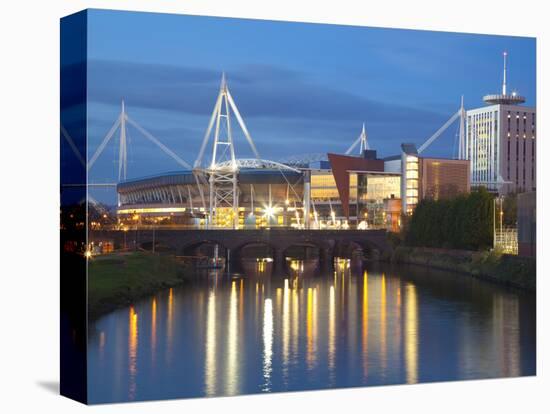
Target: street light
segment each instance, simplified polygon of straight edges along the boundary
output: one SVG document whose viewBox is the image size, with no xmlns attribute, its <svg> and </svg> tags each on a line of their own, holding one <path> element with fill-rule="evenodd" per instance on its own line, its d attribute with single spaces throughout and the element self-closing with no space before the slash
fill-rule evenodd
<svg viewBox="0 0 550 414">
<path fill-rule="evenodd" d="M 269 217 L 273 217 L 275 213 L 275 209 L 274 207 L 270 205 L 271 206 L 265 206 L 264 209 L 264 215 L 269 218 Z"/>
</svg>

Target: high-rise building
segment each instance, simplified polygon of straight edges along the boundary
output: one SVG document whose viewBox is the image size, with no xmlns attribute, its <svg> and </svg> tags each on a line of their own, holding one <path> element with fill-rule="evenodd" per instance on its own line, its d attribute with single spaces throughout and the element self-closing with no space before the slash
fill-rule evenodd
<svg viewBox="0 0 550 414">
<path fill-rule="evenodd" d="M 506 81 L 506 65 L 507 53 L 505 52 L 502 90 L 501 94 L 488 95 L 483 98 L 487 106 L 466 111 L 466 158 L 471 161 L 471 187 L 485 186 L 489 191 L 500 193 L 535 191 L 536 184 L 536 107 L 521 106 L 526 99 L 515 92 L 508 93 Z"/>
</svg>

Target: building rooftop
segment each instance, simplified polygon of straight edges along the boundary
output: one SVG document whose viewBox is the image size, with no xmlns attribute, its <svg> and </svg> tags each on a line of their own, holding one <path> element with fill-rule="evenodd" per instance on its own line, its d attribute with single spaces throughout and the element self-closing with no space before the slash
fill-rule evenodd
<svg viewBox="0 0 550 414">
<path fill-rule="evenodd" d="M 505 95 L 501 94 L 493 94 L 487 95 L 483 97 L 484 102 L 488 104 L 494 104 L 513 105 L 517 105 L 525 102 L 525 97 L 518 95 L 514 92 L 515 93 Z"/>
<path fill-rule="evenodd" d="M 117 191 L 121 193 L 154 187 L 173 185 L 196 185 L 197 182 L 192 170 L 182 170 L 126 180 L 117 184 Z M 264 169 L 244 168 L 238 171 L 239 183 L 244 184 L 252 183 L 259 184 L 275 184 L 288 183 L 289 180 L 294 183 L 298 180 L 302 179 L 302 173 L 294 171 L 283 171 L 272 169 Z"/>
<path fill-rule="evenodd" d="M 503 75 L 502 90 L 501 94 L 490 94 L 483 97 L 484 102 L 488 104 L 518 105 L 525 102 L 525 97 L 518 95 L 515 91 L 510 94 L 507 93 L 506 74 L 507 53 L 506 50 L 503 54 Z"/>
<path fill-rule="evenodd" d="M 394 155 L 385 157 L 382 159 L 385 161 L 400 160 L 401 159 L 401 155 L 399 153 L 398 155 Z"/>
<path fill-rule="evenodd" d="M 410 155 L 418 155 L 418 151 L 415 144 L 413 143 L 403 143 L 402 145 L 401 143 L 401 148 L 404 153 Z"/>
</svg>

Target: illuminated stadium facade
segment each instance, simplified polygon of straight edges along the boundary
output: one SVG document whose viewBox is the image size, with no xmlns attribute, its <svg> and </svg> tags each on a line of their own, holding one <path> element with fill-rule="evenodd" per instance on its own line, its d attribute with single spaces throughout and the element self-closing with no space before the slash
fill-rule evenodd
<svg viewBox="0 0 550 414">
<path fill-rule="evenodd" d="M 463 107 L 417 151 L 413 144 L 404 144 L 400 155 L 386 159 L 378 159 L 375 150 L 370 150 L 364 124 L 360 135 L 345 154 L 327 154 L 326 159 L 283 162 L 261 159 L 223 76 L 218 97 L 197 159 L 192 167 L 163 145 L 128 116 L 123 108 L 119 118 L 98 150 L 104 147 L 116 129 L 120 129 L 119 182 L 117 186 L 118 200 L 117 210 L 119 226 L 175 226 L 185 228 L 226 228 L 247 229 L 281 227 L 299 229 L 361 229 L 384 228 L 395 231 L 399 230 L 402 214 L 410 214 L 422 197 L 442 198 L 469 191 L 469 161 L 463 159 L 451 160 L 429 158 L 430 162 L 423 162 L 419 153 L 429 145 L 455 120 L 465 121 Z M 130 123 L 185 168 L 179 171 L 130 180 L 126 180 L 126 122 Z M 236 120 L 255 157 L 243 160 L 236 157 L 231 119 Z M 459 147 L 463 146 L 462 126 Z M 359 146 L 358 155 L 350 155 Z M 413 156 L 417 160 L 413 165 L 409 160 Z M 212 157 L 204 161 L 208 151 Z M 429 164 L 430 168 L 421 167 Z"/>
<path fill-rule="evenodd" d="M 119 183 L 118 190 L 120 199 L 119 216 L 126 223 L 139 220 L 139 224 L 173 224 L 200 227 L 209 225 L 217 227 L 233 227 L 234 219 L 232 207 L 218 207 L 217 223 L 208 223 L 209 211 L 209 183 L 200 181 L 198 174 L 188 170 Z M 244 168 L 239 170 L 237 177 L 238 206 L 237 211 L 237 227 L 242 228 L 268 227 L 269 225 L 288 226 L 296 226 L 300 224 L 296 214 L 297 209 L 303 209 L 303 173 L 290 170 L 284 171 L 269 169 Z"/>
<path fill-rule="evenodd" d="M 249 168 L 240 170 L 237 176 L 238 188 L 237 228 L 289 227 L 294 228 L 345 228 L 361 226 L 365 228 L 387 228 L 384 201 L 391 198 L 399 199 L 400 174 L 371 171 L 354 171 L 349 173 L 349 193 L 347 206 L 342 201 L 332 169 L 305 169 L 298 171 L 287 171 Z M 118 214 L 120 221 L 127 225 L 173 225 L 199 228 L 216 227 L 232 228 L 234 224 L 233 208 L 223 206 L 216 216 L 217 222 L 209 223 L 208 183 L 197 184 L 197 176 L 190 170 L 125 181 L 118 185 L 120 204 Z M 307 187 L 309 187 L 309 223 L 304 220 L 304 213 L 307 208 Z"/>
</svg>

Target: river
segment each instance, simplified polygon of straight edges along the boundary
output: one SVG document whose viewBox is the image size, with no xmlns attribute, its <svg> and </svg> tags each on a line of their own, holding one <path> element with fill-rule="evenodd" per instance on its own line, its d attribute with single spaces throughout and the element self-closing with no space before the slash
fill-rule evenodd
<svg viewBox="0 0 550 414">
<path fill-rule="evenodd" d="M 412 266 L 394 266 L 337 260 L 334 271 L 316 275 L 310 264 L 292 260 L 286 275 L 271 275 L 271 263 L 259 262 L 245 266 L 243 273 L 229 276 L 211 271 L 200 274 L 193 284 L 163 291 L 128 308 L 115 311 L 90 324 L 88 342 L 88 388 L 90 403 L 211 396 L 425 382 L 534 375 L 536 363 L 535 295 L 448 272 Z"/>
</svg>

